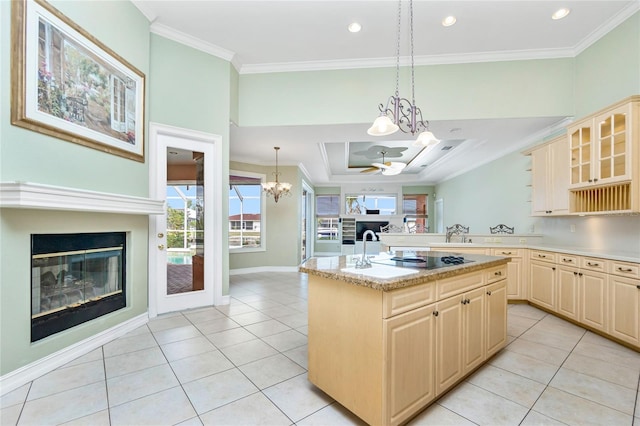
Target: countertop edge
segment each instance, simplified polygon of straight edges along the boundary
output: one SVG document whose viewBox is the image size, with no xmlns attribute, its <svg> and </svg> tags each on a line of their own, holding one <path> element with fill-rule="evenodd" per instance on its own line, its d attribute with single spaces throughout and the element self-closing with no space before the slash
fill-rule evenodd
<svg viewBox="0 0 640 426">
<path fill-rule="evenodd" d="M 387 279 L 370 277 L 359 274 L 355 274 L 347 272 L 343 272 L 339 269 L 322 270 L 301 265 L 298 267 L 299 272 L 330 279 L 336 279 L 349 284 L 361 286 L 381 291 L 389 291 L 435 281 L 477 271 L 507 264 L 512 259 L 509 257 L 494 257 L 493 259 L 459 265 L 454 265 L 433 270 L 420 270 L 414 275 Z"/>
</svg>

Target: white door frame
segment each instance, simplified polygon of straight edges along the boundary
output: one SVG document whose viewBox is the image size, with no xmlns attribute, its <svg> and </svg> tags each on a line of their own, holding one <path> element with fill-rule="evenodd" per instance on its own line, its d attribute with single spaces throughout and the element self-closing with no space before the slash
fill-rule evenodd
<svg viewBox="0 0 640 426">
<path fill-rule="evenodd" d="M 149 126 L 149 197 L 157 199 L 166 199 L 166 161 L 167 145 L 205 153 L 205 210 L 207 225 L 205 225 L 204 248 L 206 256 L 204 271 L 204 290 L 166 296 L 166 278 L 161 282 L 162 276 L 166 277 L 166 251 L 158 246 L 166 246 L 166 235 L 158 238 L 158 229 L 166 229 L 166 215 L 158 215 L 150 216 L 149 225 L 149 256 L 148 279 L 149 317 L 154 317 L 161 313 L 198 307 L 224 304 L 226 300 L 222 295 L 222 260 L 223 254 L 222 237 L 222 171 L 223 167 L 222 156 L 222 138 L 218 135 L 151 122 Z"/>
<path fill-rule="evenodd" d="M 314 233 L 315 214 L 314 207 L 315 194 L 311 186 L 309 185 L 303 179 L 302 184 L 303 190 L 307 191 L 305 212 L 306 210 L 306 249 L 305 247 L 306 255 L 306 259 L 309 259 L 314 256 L 314 248 L 316 237 Z"/>
<path fill-rule="evenodd" d="M 442 198 L 440 198 L 435 200 L 434 205 L 434 228 L 435 233 L 444 233 L 444 211 L 443 213 L 444 205 L 443 207 L 444 202 Z"/>
</svg>

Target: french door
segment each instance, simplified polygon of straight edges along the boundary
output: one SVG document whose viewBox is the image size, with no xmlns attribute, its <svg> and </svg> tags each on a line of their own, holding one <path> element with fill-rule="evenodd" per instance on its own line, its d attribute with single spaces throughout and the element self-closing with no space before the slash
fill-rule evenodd
<svg viewBox="0 0 640 426">
<path fill-rule="evenodd" d="M 222 292 L 222 153 L 220 137 L 200 132 L 151 123 L 149 143 L 150 178 L 150 197 L 166 200 L 164 215 L 151 216 L 149 231 L 149 315 L 152 317 L 163 313 L 223 303 Z"/>
</svg>

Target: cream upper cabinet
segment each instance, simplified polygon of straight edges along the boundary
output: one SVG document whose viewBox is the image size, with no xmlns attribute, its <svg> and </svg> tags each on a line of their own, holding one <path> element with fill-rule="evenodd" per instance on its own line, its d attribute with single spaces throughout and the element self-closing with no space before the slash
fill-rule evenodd
<svg viewBox="0 0 640 426">
<path fill-rule="evenodd" d="M 569 204 L 570 213 L 587 214 L 595 214 L 613 212 L 640 212 L 640 142 L 640 96 L 633 96 L 615 104 L 608 108 L 579 121 L 568 127 L 570 161 Z"/>
<path fill-rule="evenodd" d="M 565 215 L 569 213 L 569 195 L 568 191 L 569 177 L 569 157 L 567 136 L 563 135 L 538 148 L 531 151 L 532 176 L 532 216 Z"/>
</svg>

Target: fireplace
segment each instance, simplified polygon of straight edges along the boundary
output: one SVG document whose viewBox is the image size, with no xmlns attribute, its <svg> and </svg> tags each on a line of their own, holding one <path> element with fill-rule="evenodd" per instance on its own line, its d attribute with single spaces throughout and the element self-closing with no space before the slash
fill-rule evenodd
<svg viewBox="0 0 640 426">
<path fill-rule="evenodd" d="M 61 234 L 31 234 L 31 341 L 33 342 L 122 308 L 126 306 L 126 232 L 103 233 Z"/>
</svg>

